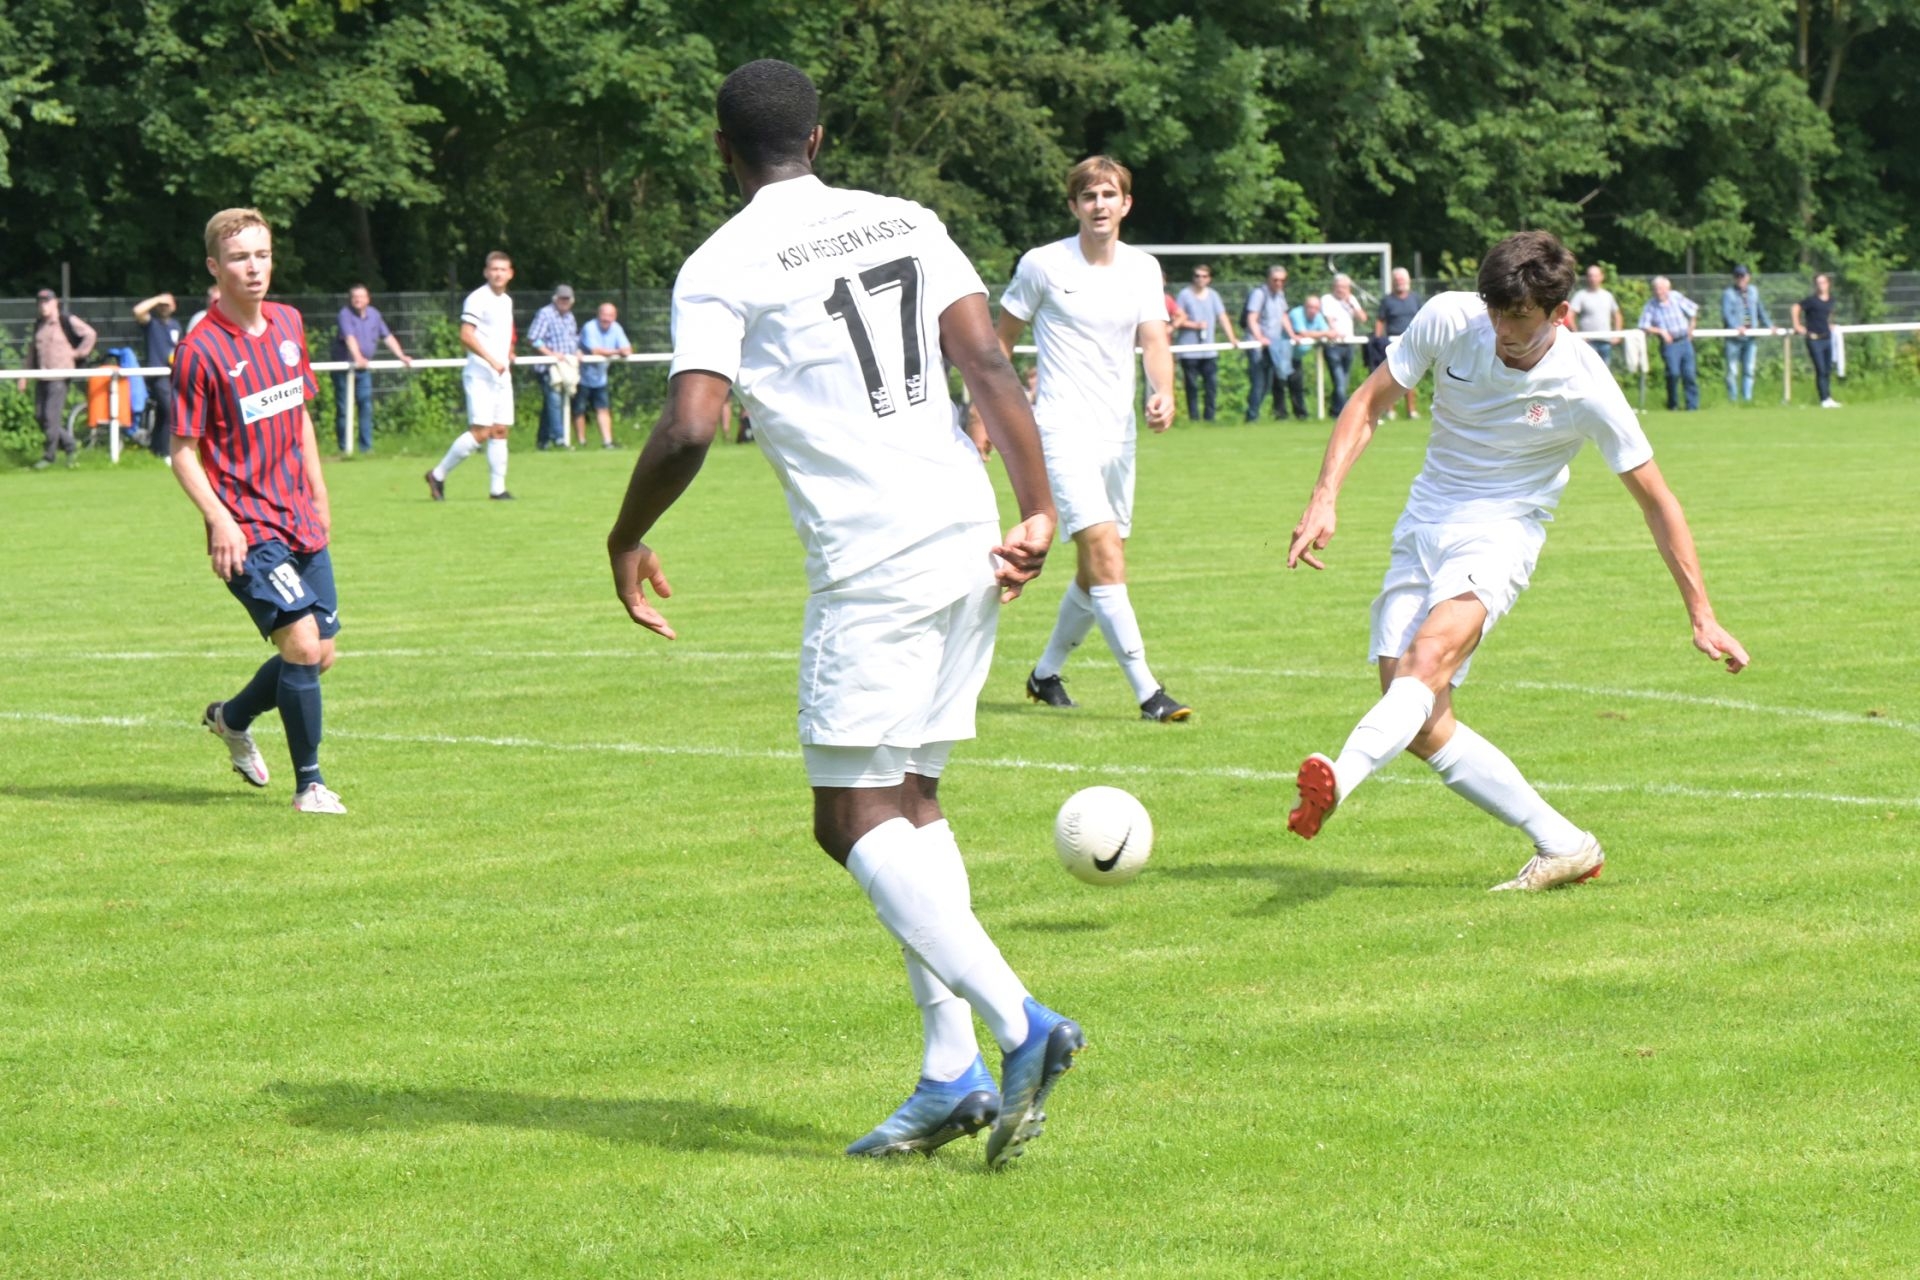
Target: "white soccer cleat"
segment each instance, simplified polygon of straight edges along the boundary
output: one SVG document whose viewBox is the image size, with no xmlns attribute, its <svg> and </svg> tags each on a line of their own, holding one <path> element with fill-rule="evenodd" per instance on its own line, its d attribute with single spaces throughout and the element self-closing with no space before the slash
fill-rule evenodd
<svg viewBox="0 0 1920 1280">
<path fill-rule="evenodd" d="M 298 812 L 309 813 L 346 814 L 347 810 L 339 796 L 320 782 L 313 782 L 295 795 L 291 807 Z"/>
<path fill-rule="evenodd" d="M 1840 402 L 1830 397 L 1820 401 L 1820 407 L 1827 409 L 1836 409 L 1842 407 Z"/>
<path fill-rule="evenodd" d="M 1605 862 L 1605 854 L 1596 838 L 1588 833 L 1581 848 L 1576 853 L 1557 855 L 1537 852 L 1514 878 L 1492 887 L 1491 892 L 1516 890 L 1537 892 L 1593 879 L 1600 875 Z"/>
<path fill-rule="evenodd" d="M 250 785 L 264 788 L 270 780 L 268 766 L 248 730 L 231 730 L 226 726 L 223 716 L 224 703 L 217 702 L 208 705 L 203 717 L 203 724 L 228 747 L 233 772 L 240 774 Z"/>
</svg>

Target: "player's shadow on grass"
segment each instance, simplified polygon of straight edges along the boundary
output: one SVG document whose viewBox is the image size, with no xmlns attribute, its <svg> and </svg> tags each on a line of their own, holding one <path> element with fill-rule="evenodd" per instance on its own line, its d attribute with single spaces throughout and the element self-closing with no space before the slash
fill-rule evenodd
<svg viewBox="0 0 1920 1280">
<path fill-rule="evenodd" d="M 0 796 L 30 800 L 65 800 L 104 801 L 116 804 L 207 805 L 249 796 L 251 789 L 226 786 L 215 787 L 101 779 L 39 784 L 0 783 Z"/>
<path fill-rule="evenodd" d="M 1175 879 L 1200 881 L 1217 880 L 1242 880 L 1271 885 L 1272 895 L 1243 913 L 1250 915 L 1270 914 L 1324 899 L 1343 888 L 1376 889 L 1426 887 L 1426 882 L 1389 877 L 1337 867 L 1256 861 L 1252 862 L 1191 864 L 1168 867 L 1162 874 Z"/>
<path fill-rule="evenodd" d="M 482 1125 L 574 1133 L 615 1142 L 641 1143 L 672 1151 L 732 1151 L 763 1154 L 815 1156 L 831 1144 L 811 1128 L 739 1106 L 655 1098 L 583 1098 L 461 1087 L 377 1088 L 339 1081 L 324 1083 L 273 1082 L 263 1091 L 288 1104 L 287 1121 L 297 1126 L 356 1133 L 389 1130 L 413 1130 L 452 1125 Z"/>
</svg>

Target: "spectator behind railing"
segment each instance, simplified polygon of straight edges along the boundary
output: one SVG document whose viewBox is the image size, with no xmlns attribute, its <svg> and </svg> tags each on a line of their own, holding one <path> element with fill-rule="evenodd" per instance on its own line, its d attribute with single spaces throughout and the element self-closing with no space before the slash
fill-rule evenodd
<svg viewBox="0 0 1920 1280">
<path fill-rule="evenodd" d="M 1697 358 L 1693 342 L 1693 334 L 1697 324 L 1697 304 L 1673 288 L 1669 278 L 1657 275 L 1652 282 L 1654 294 L 1643 309 L 1637 326 L 1659 341 L 1666 384 L 1666 407 L 1670 412 L 1680 408 L 1680 390 L 1684 386 L 1686 411 L 1699 409 Z"/>
<path fill-rule="evenodd" d="M 1605 287 L 1605 270 L 1598 265 L 1588 265 L 1585 274 L 1586 285 L 1575 292 L 1569 300 L 1574 329 L 1578 333 L 1584 334 L 1623 330 L 1625 326 L 1623 313 L 1613 293 Z M 1611 366 L 1621 338 L 1588 338 L 1588 344 Z"/>
<path fill-rule="evenodd" d="M 544 392 L 543 410 L 535 444 L 539 450 L 567 444 L 566 400 L 581 384 L 579 354 L 578 321 L 571 315 L 575 293 L 569 284 L 562 283 L 555 287 L 550 304 L 538 310 L 525 338 L 538 354 L 557 358 L 553 365 L 536 367 L 536 376 L 542 381 Z"/>
<path fill-rule="evenodd" d="M 1248 339 L 1260 345 L 1248 351 L 1249 385 L 1246 422 L 1257 422 L 1264 397 L 1271 391 L 1274 417 L 1279 421 L 1287 418 L 1285 390 L 1293 375 L 1293 350 L 1291 329 L 1288 317 L 1289 304 L 1285 290 L 1288 274 L 1286 266 L 1276 264 L 1269 267 L 1265 283 L 1250 290 L 1243 311 Z"/>
<path fill-rule="evenodd" d="M 1834 308 L 1831 277 L 1822 272 L 1814 277 L 1814 293 L 1792 304 L 1791 317 L 1794 332 L 1805 339 L 1809 359 L 1813 366 L 1820 407 L 1829 409 L 1842 407 L 1831 395 L 1831 381 L 1834 359 L 1832 316 Z"/>
<path fill-rule="evenodd" d="M 596 413 L 604 450 L 614 448 L 607 363 L 593 362 L 580 365 L 580 385 L 575 407 L 579 445 L 586 445 L 586 414 L 590 408 Z M 595 319 L 582 325 L 579 336 L 581 350 L 587 354 L 607 356 L 627 356 L 632 354 L 631 342 L 619 322 L 616 305 L 609 300 L 598 305 Z"/>
<path fill-rule="evenodd" d="M 36 293 L 37 313 L 27 348 L 27 367 L 31 369 L 74 369 L 94 348 L 98 337 L 94 329 L 81 319 L 67 314 L 56 292 L 43 288 Z M 75 465 L 77 442 L 65 423 L 68 379 L 35 380 L 35 410 L 46 440 L 43 457 L 32 466 L 35 471 L 50 468 L 57 451 L 64 450 L 67 467 Z M 19 390 L 27 390 L 27 379 L 19 381 Z"/>
<path fill-rule="evenodd" d="M 171 368 L 175 350 L 184 334 L 184 327 L 177 314 L 177 305 L 173 293 L 162 293 L 135 303 L 132 313 L 142 332 L 145 366 Z M 174 391 L 171 377 L 154 375 L 147 379 L 148 402 L 153 410 L 147 444 L 151 452 L 171 464 L 170 447 L 174 415 Z"/>
<path fill-rule="evenodd" d="M 1184 384 L 1189 418 L 1211 422 L 1216 418 L 1218 390 L 1218 355 L 1212 351 L 1189 351 L 1190 347 L 1213 343 L 1216 323 L 1225 328 L 1227 342 L 1238 343 L 1227 303 L 1211 286 L 1212 275 L 1209 266 L 1203 263 L 1194 267 L 1190 286 L 1181 290 L 1176 301 L 1181 316 L 1174 321 L 1174 348 Z"/>
<path fill-rule="evenodd" d="M 1335 275 L 1330 291 L 1320 299 L 1320 309 L 1327 322 L 1332 338 L 1322 350 L 1333 386 L 1330 409 L 1336 417 L 1348 399 L 1353 349 L 1347 342 L 1355 337 L 1357 327 L 1368 322 L 1367 312 L 1353 292 L 1351 277 L 1343 273 Z"/>
<path fill-rule="evenodd" d="M 1323 340 L 1330 334 L 1331 326 L 1322 309 L 1322 298 L 1308 293 L 1303 303 L 1292 308 L 1289 317 L 1290 325 L 1295 338 L 1293 366 L 1286 384 L 1295 416 L 1303 421 L 1308 417 L 1304 395 L 1304 369 L 1313 360 L 1315 345 L 1320 345 L 1323 351 L 1328 349 Z"/>
<path fill-rule="evenodd" d="M 380 310 L 372 304 L 368 286 L 357 283 L 350 286 L 347 303 L 336 315 L 337 331 L 329 352 L 330 360 L 351 362 L 353 369 L 333 371 L 330 375 L 334 397 L 336 436 L 340 451 L 346 452 L 348 439 L 347 408 L 350 378 L 356 413 L 358 453 L 370 454 L 374 447 L 374 407 L 370 363 L 379 344 L 384 343 L 395 357 L 410 368 L 413 362 L 390 329 Z"/>
<path fill-rule="evenodd" d="M 1388 344 L 1406 331 L 1419 311 L 1424 301 L 1412 288 L 1410 273 L 1404 268 L 1395 268 L 1391 274 L 1391 291 L 1380 302 L 1375 322 L 1374 336 L 1365 349 L 1366 363 L 1369 372 L 1385 362 Z M 1396 416 L 1400 407 L 1404 407 L 1409 418 L 1419 418 L 1417 389 L 1408 388 L 1399 404 L 1389 412 L 1389 418 Z"/>
<path fill-rule="evenodd" d="M 1730 403 L 1752 402 L 1756 369 L 1757 339 L 1750 331 L 1771 329 L 1771 322 L 1747 266 L 1739 265 L 1734 268 L 1733 281 L 1723 292 L 1721 302 L 1723 328 L 1738 330 L 1737 336 L 1725 338 L 1725 377 Z"/>
</svg>

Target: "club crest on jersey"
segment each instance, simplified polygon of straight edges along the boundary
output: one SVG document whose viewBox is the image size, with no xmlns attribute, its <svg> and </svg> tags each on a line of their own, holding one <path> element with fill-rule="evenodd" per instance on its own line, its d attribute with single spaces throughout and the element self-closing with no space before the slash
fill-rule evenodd
<svg viewBox="0 0 1920 1280">
<path fill-rule="evenodd" d="M 1550 415 L 1546 404 L 1537 401 L 1529 404 L 1525 413 L 1525 418 L 1528 425 L 1536 427 L 1543 426 L 1548 422 Z"/>
<path fill-rule="evenodd" d="M 290 339 L 283 339 L 279 345 L 278 351 L 283 364 L 289 367 L 295 367 L 299 364 L 300 352 L 298 345 Z"/>
</svg>

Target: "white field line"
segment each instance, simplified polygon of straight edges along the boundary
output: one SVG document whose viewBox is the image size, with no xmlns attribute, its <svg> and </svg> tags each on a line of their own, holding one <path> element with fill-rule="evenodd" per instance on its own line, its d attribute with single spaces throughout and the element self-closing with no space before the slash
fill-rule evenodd
<svg viewBox="0 0 1920 1280">
<path fill-rule="evenodd" d="M 725 651 L 685 648 L 656 644 L 626 649 L 543 650 L 475 649 L 460 647 L 343 649 L 340 660 L 375 659 L 533 659 L 546 661 L 576 659 L 631 659 L 644 662 L 657 658 L 680 661 L 774 663 L 798 661 L 795 651 Z M 1562 692 L 1592 697 L 1632 699 L 1711 708 L 1826 724 L 1875 727 L 1920 735 L 1920 723 L 1896 718 L 1814 708 L 1778 707 L 1744 700 L 1673 692 L 1522 679 L 1497 682 L 1505 687 L 1533 691 Z M 17 654 L 0 653 L 0 659 L 43 663 L 49 660 L 119 662 L 187 660 L 245 661 L 261 651 L 209 650 L 142 650 Z M 1194 674 L 1267 679 L 1340 680 L 1358 678 L 1358 671 L 1333 672 L 1287 668 L 1228 665 L 1204 665 L 1184 668 Z"/>
<path fill-rule="evenodd" d="M 658 744 L 617 741 L 559 742 L 520 736 L 397 734 L 360 731 L 330 731 L 328 739 L 424 746 L 476 746 L 502 749 L 586 754 L 716 758 L 798 762 L 802 753 L 792 749 L 744 749 L 715 746 Z M 1798 790 L 1755 790 L 1739 788 L 1706 788 L 1676 784 L 1540 783 L 1540 790 L 1592 794 L 1638 794 L 1714 800 L 1809 802 L 1865 807 L 1920 807 L 1920 796 L 1906 798 L 1865 796 Z M 1011 758 L 963 758 L 964 763 L 979 767 L 1095 777 L 1186 778 L 1287 784 L 1294 782 L 1294 773 L 1235 766 L 1197 767 L 1080 763 Z M 61 713 L 0 711 L 0 721 L 68 726 L 174 730 L 192 727 L 180 721 L 140 716 L 79 716 Z M 1378 781 L 1394 785 L 1434 785 L 1431 780 L 1415 776 L 1378 775 Z"/>
</svg>

